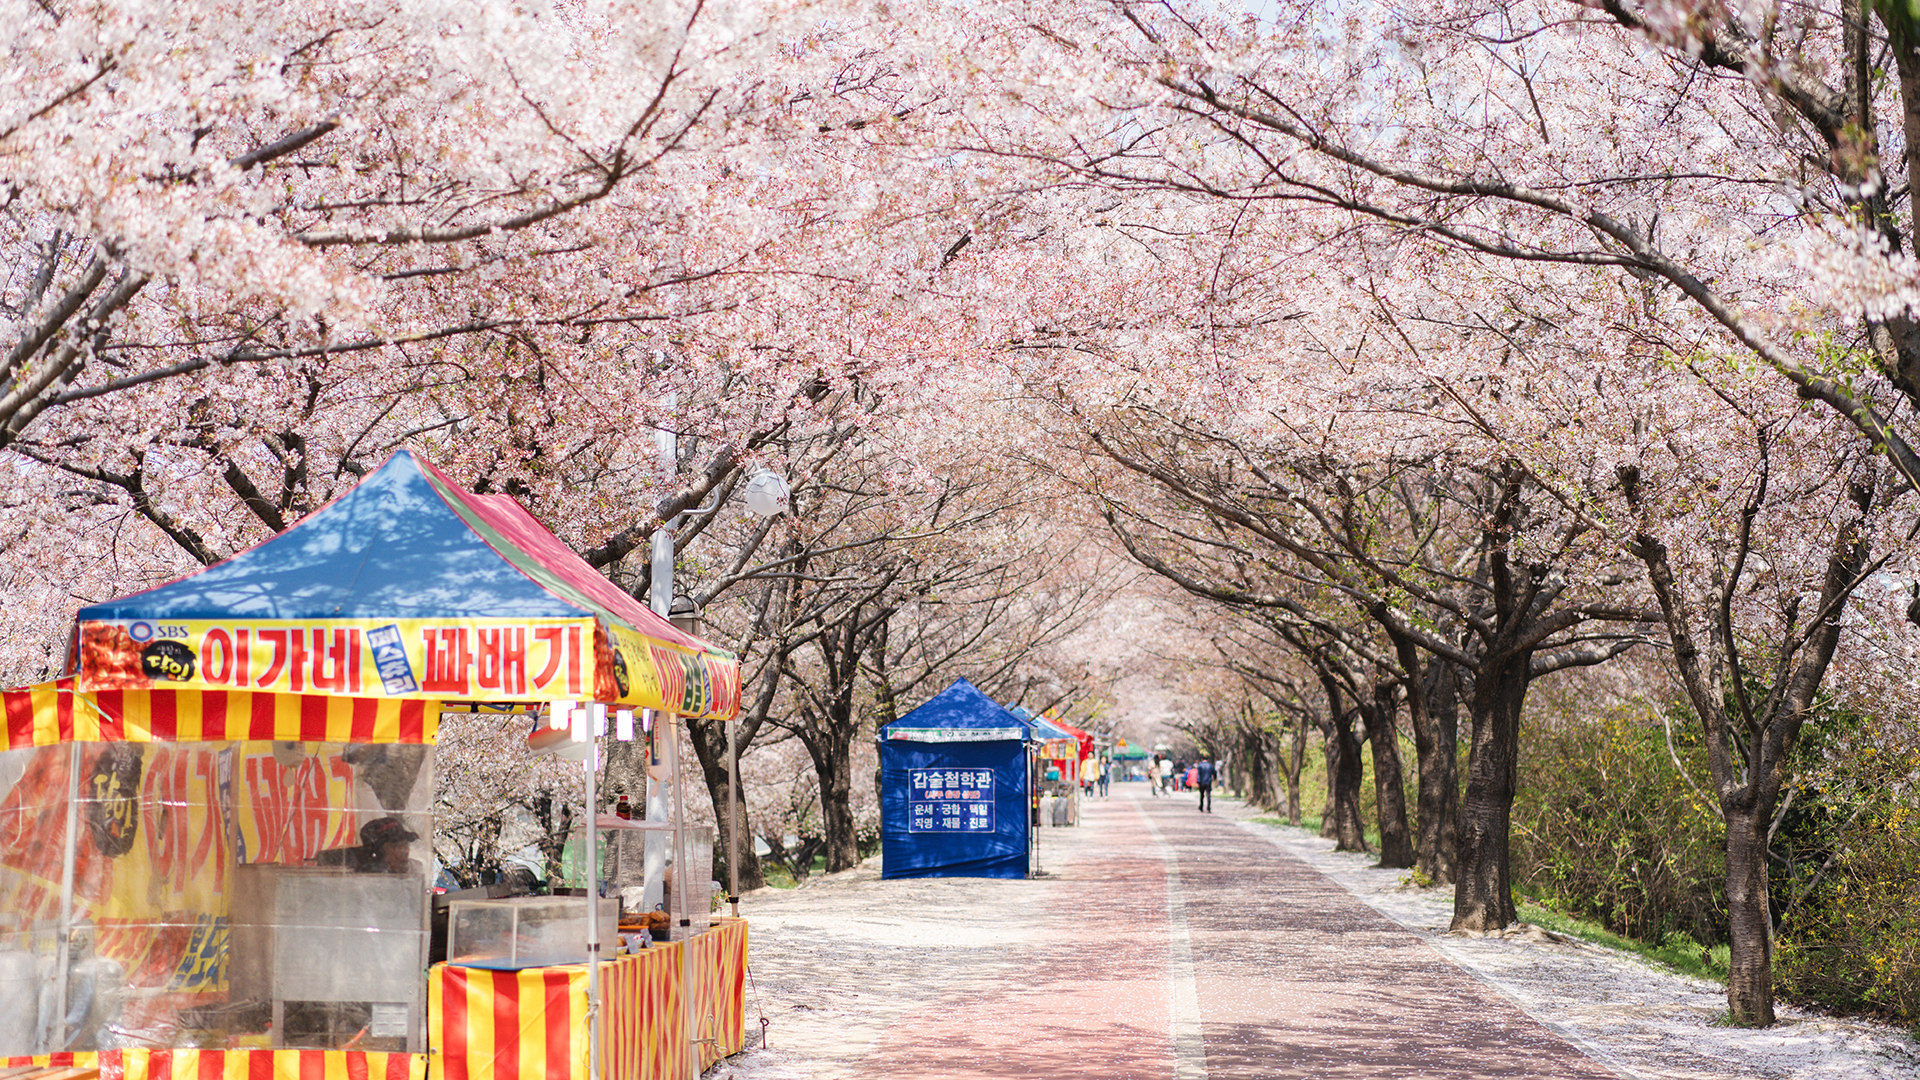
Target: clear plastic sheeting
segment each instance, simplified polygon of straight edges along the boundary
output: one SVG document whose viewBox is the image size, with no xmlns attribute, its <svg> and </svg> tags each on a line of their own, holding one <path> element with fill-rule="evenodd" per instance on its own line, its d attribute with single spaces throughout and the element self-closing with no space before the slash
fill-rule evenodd
<svg viewBox="0 0 1920 1080">
<path fill-rule="evenodd" d="M 352 981 L 378 971 L 404 972 L 413 998 L 419 998 L 426 939 L 427 883 L 424 871 L 432 750 L 424 746 L 227 741 L 222 743 L 75 743 L 0 752 L 0 1056 L 152 1046 L 229 1048 L 274 1045 L 374 1049 L 416 1049 L 424 1018 L 361 991 L 352 1002 L 282 996 L 277 1011 L 272 987 L 235 989 L 235 905 L 242 879 L 278 869 L 340 879 L 378 874 L 385 879 L 395 913 L 371 921 L 340 905 L 325 918 L 346 918 L 360 950 L 315 949 L 317 920 L 304 910 L 246 924 L 265 928 L 267 939 L 326 968 L 355 968 Z M 370 829 L 379 850 L 363 844 Z M 324 1023 L 301 1018 L 325 1012 Z"/>
<path fill-rule="evenodd" d="M 712 871 L 714 840 L 712 828 L 704 826 L 685 827 L 686 847 L 684 858 L 675 858 L 665 871 L 664 891 L 671 929 L 671 940 L 682 941 L 706 932 L 710 927 L 715 891 Z M 682 879 L 678 869 L 683 865 L 690 871 Z"/>
<path fill-rule="evenodd" d="M 622 880 L 622 862 L 640 863 L 641 845 L 634 838 L 643 837 L 647 848 L 657 848 L 664 856 L 658 870 L 647 875 L 643 888 L 620 890 L 622 895 L 660 897 L 652 909 L 669 913 L 670 940 L 679 941 L 709 929 L 717 882 L 713 879 L 714 833 L 712 826 L 675 826 L 667 822 L 618 820 L 603 814 L 597 820 L 600 839 L 596 847 L 600 865 L 596 890 L 603 895 L 615 893 L 614 882 Z M 577 830 L 567 840 L 562 856 L 563 875 L 557 884 L 576 889 L 587 888 L 582 833 Z M 676 832 L 684 836 L 686 852 L 676 853 L 673 847 Z M 694 868 L 686 877 L 684 896 L 681 890 L 680 865 Z M 685 923 L 676 913 L 685 912 Z M 629 910 L 637 909 L 629 898 Z"/>
</svg>

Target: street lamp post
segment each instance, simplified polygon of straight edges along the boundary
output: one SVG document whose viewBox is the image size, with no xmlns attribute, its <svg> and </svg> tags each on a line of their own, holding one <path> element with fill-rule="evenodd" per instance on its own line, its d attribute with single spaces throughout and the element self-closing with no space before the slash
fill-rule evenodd
<svg viewBox="0 0 1920 1080">
<path fill-rule="evenodd" d="M 528 739 L 529 750 L 584 761 L 586 806 L 585 838 L 588 976 L 588 1080 L 601 1080 L 598 893 L 597 772 L 602 763 L 598 743 L 609 731 L 607 706 L 603 703 L 554 702 Z M 664 750 L 665 777 L 655 776 L 649 753 L 646 817 L 657 821 L 667 816 L 666 787 L 670 780 L 682 812 L 672 815 L 676 863 L 686 863 L 683 774 L 679 762 L 677 714 L 669 710 L 641 716 L 641 729 L 651 731 L 655 745 Z M 673 604 L 674 533 L 687 515 L 710 513 L 719 507 L 717 503 L 675 516 L 653 532 L 650 554 L 650 607 L 688 635 L 700 636 L 699 606 L 682 597 L 683 606 Z M 738 916 L 738 760 L 736 728 L 729 722 L 729 841 L 730 899 Z M 686 934 L 681 934 L 683 1027 L 687 1041 L 687 1077 L 697 1077 L 699 1035 L 692 1006 L 692 948 Z M 766 517 L 786 511 L 788 496 L 786 481 L 776 473 L 761 471 L 748 483 L 748 508 L 758 516 Z M 690 926 L 689 866 L 678 865 L 673 906 L 683 926 Z M 630 709 L 615 713 L 615 735 L 624 741 L 634 738 L 634 718 Z M 650 881 L 660 876 L 658 846 L 649 832 L 645 874 Z M 663 461 L 670 466 L 675 459 L 674 435 L 657 431 Z"/>
<path fill-rule="evenodd" d="M 650 606 L 655 613 L 674 621 L 674 536 L 684 519 L 713 512 L 720 506 L 717 500 L 707 506 L 677 514 L 657 527 L 651 538 L 649 592 Z M 673 815 L 673 839 L 676 861 L 675 883 L 679 894 L 673 907 L 683 925 L 689 925 L 688 877 L 692 868 L 686 865 L 684 790 L 678 752 L 679 725 L 674 721 L 663 733 L 673 742 L 672 769 L 680 812 Z M 738 807 L 740 797 L 736 721 L 727 724 L 729 751 L 728 833 L 729 899 L 733 916 L 738 917 Z M 758 517 L 772 517 L 787 510 L 790 494 L 785 478 L 769 470 L 760 470 L 748 482 L 745 493 L 747 508 Z M 699 1071 L 696 1048 L 700 1039 L 692 1003 L 691 942 L 682 937 L 682 998 L 688 1080 L 697 1078 Z M 663 468 L 670 477 L 678 471 L 677 436 L 672 432 L 656 428 L 656 443 Z M 649 782 L 648 818 L 665 811 L 664 792 L 656 812 L 655 785 Z M 689 601 L 687 611 L 680 613 L 691 622 L 699 617 L 698 606 Z M 646 863 L 650 877 L 654 868 L 651 853 Z M 668 719 L 678 721 L 677 715 L 670 713 Z M 656 739 L 664 734 L 656 728 Z"/>
</svg>

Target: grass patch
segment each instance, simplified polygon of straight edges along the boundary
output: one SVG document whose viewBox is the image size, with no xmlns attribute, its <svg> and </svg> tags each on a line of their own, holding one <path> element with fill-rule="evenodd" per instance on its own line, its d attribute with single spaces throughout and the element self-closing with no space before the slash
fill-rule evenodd
<svg viewBox="0 0 1920 1080">
<path fill-rule="evenodd" d="M 1298 827 L 1314 835 L 1319 835 L 1322 821 L 1318 815 L 1303 815 L 1301 825 Z M 1369 845 L 1370 853 L 1378 853 L 1380 846 L 1380 840 L 1377 828 L 1369 827 L 1364 830 L 1365 841 Z M 1291 827 L 1289 822 L 1284 818 L 1269 816 L 1262 816 L 1251 819 L 1257 823 L 1287 827 Z"/>
<path fill-rule="evenodd" d="M 1639 956 L 1657 965 L 1688 976 L 1724 983 L 1728 972 L 1728 947 L 1724 944 L 1705 949 L 1685 934 L 1670 933 L 1662 943 L 1650 943 L 1629 938 L 1610 932 L 1597 924 L 1558 912 L 1525 899 L 1518 899 L 1517 906 L 1520 919 L 1539 927 L 1618 951 Z M 1252 819 L 1255 823 L 1282 827 L 1290 825 L 1283 817 L 1260 816 Z M 1304 817 L 1301 827 L 1317 835 L 1319 826 L 1318 817 Z M 1377 844 L 1377 834 L 1369 833 L 1369 842 Z"/>
<path fill-rule="evenodd" d="M 1724 983 L 1727 977 L 1729 952 L 1725 944 L 1705 948 L 1684 934 L 1670 932 L 1662 943 L 1652 943 L 1628 938 L 1608 931 L 1597 924 L 1560 913 L 1526 900 L 1519 900 L 1516 907 L 1522 920 L 1545 929 L 1641 957 L 1658 965 L 1688 976 Z"/>
<path fill-rule="evenodd" d="M 783 889 L 792 889 L 797 887 L 798 883 L 786 868 L 770 860 L 763 860 L 762 865 L 763 878 L 768 887 Z M 817 876 L 825 871 L 826 858 L 823 854 L 814 858 L 809 875 Z"/>
</svg>

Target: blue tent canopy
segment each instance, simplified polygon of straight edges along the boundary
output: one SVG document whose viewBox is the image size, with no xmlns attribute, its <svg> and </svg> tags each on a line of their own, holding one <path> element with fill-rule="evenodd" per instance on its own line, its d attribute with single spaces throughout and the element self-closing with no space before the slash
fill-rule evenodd
<svg viewBox="0 0 1920 1080">
<path fill-rule="evenodd" d="M 460 519 L 409 453 L 402 452 L 320 513 L 226 561 L 145 592 L 85 607 L 78 613 L 82 621 L 137 618 L 163 620 L 366 618 L 433 618 L 447 616 L 578 617 L 585 606 L 543 588 Z"/>
<path fill-rule="evenodd" d="M 403 449 L 345 494 L 253 548 L 170 583 L 79 609 L 73 659 L 82 691 L 169 689 L 517 703 L 589 699 L 726 719 L 738 713 L 738 665 L 732 654 L 682 632 L 596 571 L 509 496 L 467 493 L 423 459 Z"/>
<path fill-rule="evenodd" d="M 1031 726 L 1033 738 L 1037 740 L 1067 740 L 1077 742 L 1077 736 L 1023 706 L 1016 705 L 1008 707 L 1009 712 Z"/>
<path fill-rule="evenodd" d="M 1029 726 L 962 678 L 942 692 L 881 730 L 882 806 L 882 878 L 950 876 L 1025 878 L 1031 834 L 1025 744 L 1031 736 Z"/>
</svg>

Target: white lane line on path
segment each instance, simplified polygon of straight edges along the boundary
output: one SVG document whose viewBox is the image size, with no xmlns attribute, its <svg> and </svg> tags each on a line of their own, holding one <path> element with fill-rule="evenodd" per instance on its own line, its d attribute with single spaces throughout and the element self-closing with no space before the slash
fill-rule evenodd
<svg viewBox="0 0 1920 1080">
<path fill-rule="evenodd" d="M 1162 851 L 1166 869 L 1169 930 L 1169 969 L 1171 1029 L 1175 1080 L 1206 1080 L 1205 1054 L 1194 973 L 1192 942 L 1184 908 L 1184 900 L 1178 866 L 1178 852 L 1166 843 L 1150 816 L 1142 809 L 1141 816 L 1149 832 Z"/>
</svg>

